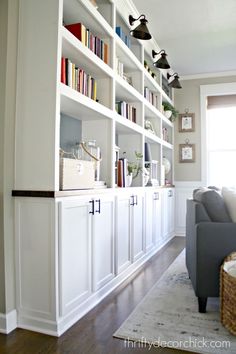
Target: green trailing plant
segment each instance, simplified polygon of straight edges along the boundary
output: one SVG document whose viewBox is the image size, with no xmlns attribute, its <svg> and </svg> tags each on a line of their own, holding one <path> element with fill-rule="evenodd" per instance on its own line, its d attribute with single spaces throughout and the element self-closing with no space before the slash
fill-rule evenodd
<svg viewBox="0 0 236 354">
<path fill-rule="evenodd" d="M 135 178 L 136 178 L 142 170 L 142 166 L 141 162 L 143 157 L 142 153 L 135 151 L 136 162 L 129 162 L 128 160 L 128 173 L 129 175 L 132 174 L 134 179 Z"/>
<path fill-rule="evenodd" d="M 172 113 L 171 120 L 174 121 L 177 117 L 179 112 L 176 109 L 173 105 L 166 101 L 165 100 L 162 104 L 164 109 L 164 111 L 171 111 Z"/>
</svg>

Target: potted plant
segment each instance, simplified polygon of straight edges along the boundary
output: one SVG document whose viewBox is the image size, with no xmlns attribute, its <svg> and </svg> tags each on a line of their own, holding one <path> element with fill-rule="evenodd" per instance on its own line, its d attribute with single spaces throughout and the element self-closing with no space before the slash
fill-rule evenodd
<svg viewBox="0 0 236 354">
<path fill-rule="evenodd" d="M 173 122 L 176 119 L 179 112 L 177 111 L 173 105 L 166 101 L 165 100 L 162 104 L 164 112 L 164 115 Z"/>
<path fill-rule="evenodd" d="M 128 160 L 128 175 L 132 175 L 132 178 L 136 178 L 142 170 L 141 161 L 143 156 L 142 153 L 139 153 L 136 151 L 135 150 L 136 162 L 129 162 Z"/>
<path fill-rule="evenodd" d="M 135 151 L 136 161 L 137 162 L 128 162 L 128 178 L 129 180 L 128 185 L 130 186 L 132 182 L 132 179 L 136 178 L 139 174 L 141 171 L 143 174 L 144 180 L 144 184 L 145 186 L 148 182 L 149 178 L 149 172 L 144 166 L 144 170 L 142 167 L 141 161 L 143 157 L 142 153 Z"/>
</svg>

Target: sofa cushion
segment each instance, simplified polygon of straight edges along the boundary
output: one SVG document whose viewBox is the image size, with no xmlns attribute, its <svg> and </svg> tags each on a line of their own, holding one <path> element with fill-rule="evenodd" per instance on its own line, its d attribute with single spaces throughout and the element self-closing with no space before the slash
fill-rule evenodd
<svg viewBox="0 0 236 354">
<path fill-rule="evenodd" d="M 200 188 L 200 189 L 194 191 L 194 192 L 193 196 L 195 201 L 201 202 L 204 206 L 208 214 L 212 221 L 217 222 L 232 222 L 231 218 L 226 207 L 224 200 L 221 194 L 215 190 L 213 189 L 204 188 Z"/>
<path fill-rule="evenodd" d="M 223 187 L 222 190 L 222 195 L 229 213 L 233 222 L 236 222 L 236 189 L 234 188 Z"/>
</svg>

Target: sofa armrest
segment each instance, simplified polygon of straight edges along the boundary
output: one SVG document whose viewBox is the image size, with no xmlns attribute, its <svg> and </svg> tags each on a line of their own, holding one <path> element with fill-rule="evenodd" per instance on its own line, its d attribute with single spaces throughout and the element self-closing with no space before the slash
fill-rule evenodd
<svg viewBox="0 0 236 354">
<path fill-rule="evenodd" d="M 236 250 L 236 223 L 225 223 L 207 222 L 203 222 L 196 225 L 195 241 L 196 243 L 196 287 L 199 292 L 197 296 L 204 296 L 204 292 L 206 292 L 207 296 L 217 296 L 219 292 L 219 275 L 220 267 L 225 257 L 232 252 Z"/>
</svg>

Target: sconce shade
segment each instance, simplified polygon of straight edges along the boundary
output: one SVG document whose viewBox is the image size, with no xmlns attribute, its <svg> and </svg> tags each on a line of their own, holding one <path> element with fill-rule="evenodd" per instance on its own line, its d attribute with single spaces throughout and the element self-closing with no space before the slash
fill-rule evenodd
<svg viewBox="0 0 236 354">
<path fill-rule="evenodd" d="M 148 22 L 145 17 L 146 16 L 142 15 L 137 19 L 134 19 L 131 14 L 129 17 L 129 22 L 131 26 L 132 26 L 135 21 L 139 19 L 141 20 L 140 21 L 140 23 L 136 28 L 130 31 L 131 36 L 132 36 L 135 38 L 143 40 L 148 40 L 152 38 L 151 34 L 150 34 L 146 24 Z M 140 19 L 140 17 L 141 17 L 142 16 L 144 17 Z"/>
<path fill-rule="evenodd" d="M 158 53 L 153 50 L 152 49 L 152 53 L 153 59 L 156 55 L 161 54 L 161 56 L 157 61 L 153 63 L 154 66 L 161 69 L 169 69 L 170 67 L 170 66 L 166 58 L 167 54 L 166 54 L 165 50 L 162 50 Z"/>
<path fill-rule="evenodd" d="M 182 88 L 181 84 L 180 86 L 179 77 L 177 73 L 175 73 L 172 75 L 171 76 L 168 72 L 167 74 L 167 79 L 168 79 L 173 76 L 174 76 L 174 78 L 170 83 L 169 81 L 168 86 L 174 88 L 180 89 Z"/>
</svg>

